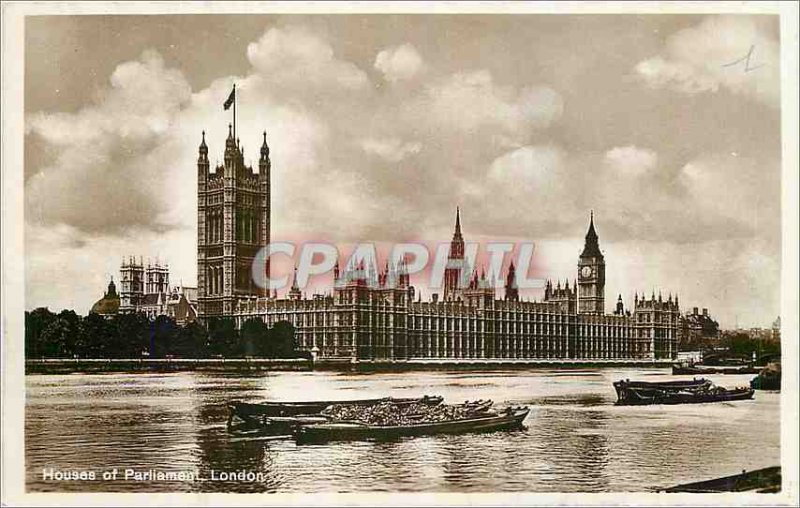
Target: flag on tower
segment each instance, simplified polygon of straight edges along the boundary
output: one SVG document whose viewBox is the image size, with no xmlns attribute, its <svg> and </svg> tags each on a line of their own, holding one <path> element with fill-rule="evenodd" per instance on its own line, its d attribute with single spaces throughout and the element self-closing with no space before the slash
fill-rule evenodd
<svg viewBox="0 0 800 508">
<path fill-rule="evenodd" d="M 235 99 L 235 84 L 234 87 L 231 92 L 229 96 L 225 102 L 223 106 L 224 110 L 228 110 L 233 103 Z"/>
</svg>

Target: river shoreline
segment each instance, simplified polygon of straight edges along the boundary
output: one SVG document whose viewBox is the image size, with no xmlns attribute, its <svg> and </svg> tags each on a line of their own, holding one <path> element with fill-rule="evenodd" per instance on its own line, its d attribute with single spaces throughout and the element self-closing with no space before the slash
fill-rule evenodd
<svg viewBox="0 0 800 508">
<path fill-rule="evenodd" d="M 244 373 L 279 371 L 307 371 L 380 372 L 448 370 L 482 371 L 489 370 L 536 369 L 567 369 L 628 367 L 669 368 L 673 361 L 595 360 L 566 360 L 556 359 L 522 360 L 500 359 L 421 359 L 386 361 L 370 360 L 354 362 L 348 359 L 318 359 L 314 361 L 302 358 L 288 359 L 265 359 L 261 358 L 229 359 L 143 359 L 26 359 L 25 368 L 26 374 L 120 373 L 184 372 L 189 371 Z"/>
</svg>

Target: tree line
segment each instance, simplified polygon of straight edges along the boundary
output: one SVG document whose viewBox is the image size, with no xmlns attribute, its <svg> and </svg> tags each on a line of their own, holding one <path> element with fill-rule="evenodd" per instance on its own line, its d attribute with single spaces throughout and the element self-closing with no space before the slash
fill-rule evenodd
<svg viewBox="0 0 800 508">
<path fill-rule="evenodd" d="M 158 316 L 154 321 L 140 313 L 120 314 L 110 317 L 105 317 L 92 313 L 83 317 L 71 310 L 64 310 L 56 314 L 44 307 L 25 312 L 25 353 L 27 359 L 44 358 L 139 358 L 143 357 L 160 358 L 210 358 L 215 357 L 238 358 L 244 357 L 287 358 L 308 357 L 308 352 L 295 351 L 294 328 L 290 322 L 278 322 L 271 328 L 260 320 L 254 318 L 246 321 L 238 331 L 232 319 L 218 318 L 208 320 L 207 325 L 191 322 L 183 326 L 178 325 L 172 317 Z"/>
</svg>

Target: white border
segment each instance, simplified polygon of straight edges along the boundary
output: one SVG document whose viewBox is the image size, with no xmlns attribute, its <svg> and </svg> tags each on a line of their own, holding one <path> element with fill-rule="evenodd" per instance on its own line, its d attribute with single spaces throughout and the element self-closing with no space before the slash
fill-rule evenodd
<svg viewBox="0 0 800 508">
<path fill-rule="evenodd" d="M 475 2 L 305 2 L 172 2 L 97 2 L 7 3 L 2 3 L 2 158 L 2 286 L 0 292 L 2 311 L 0 354 L 2 375 L 2 504 L 15 506 L 48 505 L 70 506 L 243 505 L 306 505 L 313 506 L 346 505 L 426 506 L 481 505 L 490 506 L 523 505 L 621 505 L 654 506 L 686 505 L 703 506 L 732 505 L 767 506 L 798 504 L 798 211 L 798 5 L 793 2 Z M 170 494 L 25 494 L 24 490 L 24 361 L 23 334 L 24 298 L 23 181 L 24 15 L 51 14 L 127 14 L 254 13 L 286 14 L 359 13 L 369 14 L 408 13 L 446 14 L 465 13 L 613 14 L 742 13 L 781 14 L 783 179 L 782 184 L 783 231 L 782 280 L 783 391 L 781 395 L 783 492 L 773 495 L 735 494 L 518 494 L 503 493 L 481 494 Z"/>
</svg>

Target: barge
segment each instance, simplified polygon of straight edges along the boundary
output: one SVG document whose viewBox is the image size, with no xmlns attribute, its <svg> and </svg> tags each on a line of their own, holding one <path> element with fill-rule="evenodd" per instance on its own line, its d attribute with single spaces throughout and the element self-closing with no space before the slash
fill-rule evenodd
<svg viewBox="0 0 800 508">
<path fill-rule="evenodd" d="M 401 425 L 373 425 L 356 421 L 343 421 L 306 425 L 301 426 L 297 431 L 296 436 L 298 444 L 321 443 L 332 441 L 363 440 L 389 440 L 407 436 L 412 436 L 474 432 L 486 432 L 519 428 L 531 410 L 526 407 L 509 408 L 500 414 L 492 412 L 473 413 L 472 416 L 462 419 Z"/>
<path fill-rule="evenodd" d="M 703 379 L 697 379 L 690 381 L 652 383 L 623 380 L 613 383 L 618 397 L 616 405 L 644 405 L 663 404 L 667 405 L 718 402 L 727 402 L 751 399 L 754 395 L 754 390 L 749 387 L 740 387 L 729 389 L 715 386 L 710 381 Z"/>
</svg>

